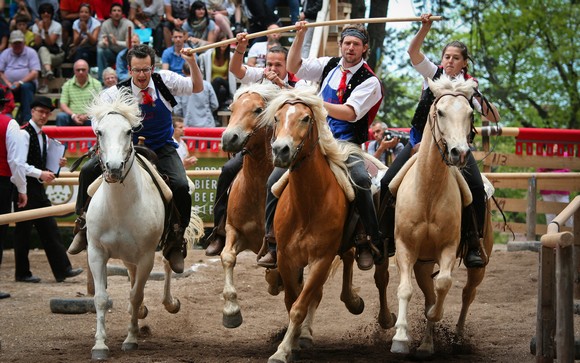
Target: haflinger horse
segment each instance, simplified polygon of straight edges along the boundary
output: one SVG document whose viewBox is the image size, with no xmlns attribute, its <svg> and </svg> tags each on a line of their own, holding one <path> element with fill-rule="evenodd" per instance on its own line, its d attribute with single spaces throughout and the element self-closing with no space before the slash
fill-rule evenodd
<svg viewBox="0 0 580 363">
<path fill-rule="evenodd" d="M 417 283 L 425 296 L 425 313 L 427 320 L 426 331 L 416 355 L 425 356 L 433 355 L 434 350 L 433 341 L 434 323 L 440 321 L 443 315 L 445 298 L 452 284 L 452 274 L 456 261 L 461 232 L 462 206 L 470 205 L 472 199 L 470 191 L 460 171 L 466 164 L 470 151 L 468 139 L 472 127 L 473 109 L 470 102 L 475 86 L 473 80 L 456 79 L 452 81 L 445 76 L 436 81 L 428 80 L 430 88 L 436 97 L 430 111 L 419 150 L 406 164 L 388 187 L 396 194 L 395 221 L 396 261 L 400 274 L 400 283 L 398 289 L 399 313 L 391 349 L 395 353 L 409 354 L 409 340 L 407 318 L 408 305 L 412 295 L 411 269 L 414 268 Z M 484 278 L 485 268 L 467 269 L 468 279 L 463 291 L 462 309 L 456 331 L 460 337 L 463 331 L 468 308 L 475 296 L 476 288 Z M 485 227 L 484 250 L 490 256 L 493 243 L 489 214 Z M 432 276 L 435 263 L 440 267 L 434 283 Z"/>
<path fill-rule="evenodd" d="M 271 145 L 272 127 L 258 124 L 260 116 L 265 109 L 268 102 L 280 92 L 280 88 L 272 84 L 253 84 L 239 88 L 230 107 L 231 114 L 228 126 L 222 135 L 222 150 L 229 152 L 243 152 L 243 166 L 231 186 L 228 201 L 226 225 L 226 242 L 221 255 L 221 260 L 225 275 L 225 282 L 223 292 L 224 301 L 223 318 L 223 325 L 228 328 L 234 328 L 240 326 L 243 320 L 237 297 L 233 274 L 236 263 L 237 255 L 241 252 L 248 249 L 257 254 L 260 249 L 264 235 L 266 187 L 267 180 L 273 169 L 273 165 L 271 161 Z"/>
<path fill-rule="evenodd" d="M 143 157 L 137 156 L 133 144 L 133 131 L 140 127 L 142 118 L 138 100 L 127 91 L 122 91 L 113 103 L 105 102 L 97 95 L 87 111 L 93 122 L 98 144 L 98 155 L 103 172 L 102 178 L 103 182 L 94 193 L 86 214 L 89 265 L 94 278 L 95 292 L 94 298 L 97 317 L 95 344 L 92 350 L 92 358 L 97 360 L 106 359 L 110 353 L 106 343 L 105 316 L 108 297 L 106 289 L 107 281 L 107 272 L 106 263 L 111 258 L 121 259 L 127 268 L 131 284 L 129 312 L 131 316 L 127 337 L 121 346 L 123 350 L 137 350 L 138 318 L 144 319 L 147 314 L 147 309 L 143 302 L 145 285 L 154 264 L 155 251 L 163 236 L 166 209 L 164 200 L 170 200 L 171 192 L 161 181 L 161 188 L 166 190 L 163 199 L 151 176 L 141 164 Z M 177 313 L 181 307 L 179 301 L 171 295 L 170 287 L 171 269 L 164 258 L 165 282 L 163 304 L 169 313 Z M 193 214 L 189 228 L 194 227 L 193 238 L 199 239 L 203 230 L 203 223 L 197 215 Z M 155 173 L 154 166 L 145 160 L 144 163 Z"/>
<path fill-rule="evenodd" d="M 327 114 L 322 101 L 311 87 L 286 91 L 270 102 L 264 117 L 265 122 L 274 122 L 275 139 L 271 146 L 275 165 L 288 168 L 287 183 L 280 196 L 274 220 L 274 229 L 277 241 L 277 253 L 278 269 L 284 285 L 285 303 L 289 316 L 289 325 L 283 340 L 275 353 L 269 358 L 269 362 L 286 362 L 291 359 L 292 351 L 312 345 L 312 326 L 314 315 L 323 295 L 323 286 L 333 268 L 333 261 L 340 252 L 344 226 L 349 210 L 349 201 L 354 200 L 354 189 L 349 178 L 346 160 L 352 153 L 363 159 L 365 154 L 356 145 L 335 140 L 326 122 Z M 343 260 L 343 279 L 341 299 L 352 314 L 361 314 L 365 303 L 352 287 L 354 249 L 352 245 L 340 256 Z M 374 276 L 380 299 L 379 324 L 385 329 L 393 326 L 395 318 L 388 309 L 386 295 L 388 280 L 388 261 L 376 267 Z M 309 272 L 303 275 L 302 270 L 309 265 Z"/>
</svg>

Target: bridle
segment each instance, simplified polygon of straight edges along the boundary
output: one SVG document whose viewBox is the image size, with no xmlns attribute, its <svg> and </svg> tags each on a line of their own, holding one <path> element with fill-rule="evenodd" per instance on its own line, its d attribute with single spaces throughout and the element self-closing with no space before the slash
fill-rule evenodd
<svg viewBox="0 0 580 363">
<path fill-rule="evenodd" d="M 123 168 L 126 170 L 121 176 L 119 183 L 122 184 L 126 177 L 129 173 L 134 163 L 135 159 L 135 151 L 132 140 L 130 144 L 130 151 L 126 157 L 123 161 L 123 165 L 128 165 L 128 169 L 127 167 Z M 97 142 L 95 150 L 95 153 L 97 153 L 100 166 L 103 171 L 108 169 L 102 159 L 102 154 L 100 151 L 100 144 L 99 140 L 100 136 L 100 132 L 96 133 Z M 141 123 L 140 125 L 131 129 L 131 133 L 128 135 L 131 141 L 134 133 L 139 131 L 142 127 Z M 121 115 L 119 112 L 112 111 L 103 116 L 104 117 L 115 114 Z M 107 179 L 103 179 L 108 183 L 111 183 Z"/>
<path fill-rule="evenodd" d="M 440 95 L 435 99 L 431 107 L 431 110 L 429 114 L 428 121 L 430 125 L 431 134 L 444 163 L 448 166 L 454 166 L 449 160 L 447 156 L 448 154 L 448 146 L 444 138 L 443 139 L 444 134 L 441 129 L 439 122 L 437 108 L 437 104 L 442 97 L 447 96 L 460 97 L 464 97 L 468 102 L 473 110 L 473 105 L 471 100 L 464 94 L 459 92 L 449 92 Z M 473 132 L 474 126 L 473 113 L 472 115 L 470 124 Z M 436 130 L 440 136 L 440 140 L 437 140 L 436 135 Z"/>
<path fill-rule="evenodd" d="M 252 136 L 256 134 L 260 128 L 257 123 L 252 129 L 250 133 L 247 136 L 242 144 L 242 148 L 241 152 L 243 156 L 244 155 L 253 156 L 251 151 L 250 150 L 246 148 L 247 143 L 248 143 Z M 265 103 L 267 103 L 266 99 L 260 95 L 260 96 L 264 102 Z M 248 92 L 245 94 L 249 94 L 252 92 Z M 264 110 L 260 111 L 263 112 L 263 111 Z M 255 116 L 258 117 L 260 116 Z"/>
<path fill-rule="evenodd" d="M 318 136 L 316 140 L 312 140 L 314 135 L 313 133 L 314 123 L 315 122 L 314 117 L 310 116 L 309 123 L 307 132 L 299 143 L 291 157 L 289 171 L 293 171 L 300 166 L 302 162 L 310 156 L 320 141 Z M 311 114 L 314 114 L 310 106 L 304 102 L 300 100 L 288 100 L 283 103 L 281 107 L 287 104 L 291 105 L 300 104 L 304 105 L 310 110 Z M 300 159 L 296 160 L 299 154 L 302 150 L 307 140 L 313 141 L 310 150 L 304 155 Z M 274 131 L 272 135 L 272 144 L 276 139 L 276 122 L 274 125 Z"/>
</svg>

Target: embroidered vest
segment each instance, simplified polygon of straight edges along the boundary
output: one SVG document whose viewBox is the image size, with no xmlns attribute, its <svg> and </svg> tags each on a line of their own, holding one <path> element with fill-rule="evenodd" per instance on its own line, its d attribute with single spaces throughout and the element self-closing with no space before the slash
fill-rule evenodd
<svg viewBox="0 0 580 363">
<path fill-rule="evenodd" d="M 44 153 L 41 153 L 41 146 L 38 139 L 38 134 L 36 130 L 28 123 L 21 127 L 30 135 L 29 146 L 27 158 L 27 163 L 41 170 L 46 170 L 46 144 L 44 148 Z M 27 183 L 32 181 L 37 182 L 39 181 L 35 178 L 27 177 Z"/>
<path fill-rule="evenodd" d="M 370 111 L 361 118 L 355 122 L 354 131 L 354 137 L 351 141 L 355 143 L 362 144 L 368 140 L 368 130 L 375 118 L 383 98 L 382 96 L 383 92 L 381 85 L 381 98 L 371 109 Z M 376 77 L 374 73 L 370 68 L 367 63 L 364 63 L 362 67 L 352 76 L 347 85 L 347 88 L 343 96 L 343 101 L 346 102 L 355 88 L 371 77 Z M 326 78 L 332 69 L 336 68 L 340 61 L 340 57 L 332 57 L 323 70 L 322 76 L 319 83 L 321 88 L 324 79 Z"/>
</svg>

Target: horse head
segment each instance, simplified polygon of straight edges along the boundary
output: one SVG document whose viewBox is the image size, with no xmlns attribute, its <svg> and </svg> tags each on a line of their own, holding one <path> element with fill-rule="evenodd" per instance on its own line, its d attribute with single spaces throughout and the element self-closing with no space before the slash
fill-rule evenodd
<svg viewBox="0 0 580 363">
<path fill-rule="evenodd" d="M 309 156 L 312 151 L 319 143 L 319 137 L 322 129 L 326 129 L 325 138 L 330 132 L 326 123 L 326 113 L 321 98 L 316 95 L 314 88 L 303 88 L 285 91 L 271 101 L 263 117 L 275 125 L 274 135 L 272 145 L 272 152 L 275 166 L 287 168 L 295 166 L 297 162 Z M 302 156 L 301 150 L 306 150 Z"/>
<path fill-rule="evenodd" d="M 473 109 L 471 100 L 476 84 L 472 79 L 465 80 L 462 76 L 452 80 L 447 77 L 443 76 L 435 81 L 428 79 L 429 87 L 432 91 L 435 97 L 429 116 L 429 125 L 433 137 L 446 163 L 461 168 L 466 165 L 468 155 L 471 151 L 469 146 L 468 139 L 470 133 L 473 127 Z"/>
<path fill-rule="evenodd" d="M 104 101 L 98 96 L 95 97 L 87 112 L 92 121 L 94 131 L 97 137 L 99 161 L 103 170 L 103 175 L 106 182 L 111 183 L 122 182 L 127 174 L 131 166 L 134 159 L 133 138 L 133 131 L 141 125 L 142 116 L 138 101 L 128 90 L 123 89 L 112 103 Z"/>
<path fill-rule="evenodd" d="M 270 100 L 279 93 L 280 89 L 276 86 L 272 84 L 263 84 L 244 86 L 239 89 L 234 96 L 234 99 L 230 107 L 231 113 L 228 126 L 222 135 L 222 149 L 227 152 L 238 152 L 245 148 L 252 135 L 260 128 L 259 121 L 259 117 L 265 109 L 268 102 Z"/>
</svg>

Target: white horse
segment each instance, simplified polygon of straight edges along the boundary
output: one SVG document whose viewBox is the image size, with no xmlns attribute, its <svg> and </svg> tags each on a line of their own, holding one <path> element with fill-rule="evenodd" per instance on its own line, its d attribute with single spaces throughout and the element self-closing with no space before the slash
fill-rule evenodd
<svg viewBox="0 0 580 363">
<path fill-rule="evenodd" d="M 111 258 L 121 259 L 128 270 L 131 287 L 129 312 L 131 316 L 127 337 L 121 346 L 124 351 L 137 349 L 138 319 L 147 317 L 147 308 L 143 305 L 144 287 L 154 264 L 155 252 L 164 232 L 165 205 L 161 195 L 147 171 L 140 165 L 133 146 L 133 130 L 141 125 L 142 116 L 137 99 L 130 93 L 122 91 L 113 103 L 104 102 L 97 95 L 89 108 L 88 114 L 92 120 L 98 141 L 100 162 L 103 169 L 103 182 L 94 194 L 86 214 L 89 265 L 93 275 L 95 290 L 94 300 L 97 314 L 97 323 L 94 346 L 92 350 L 92 358 L 100 360 L 108 358 L 109 350 L 106 344 L 105 317 L 108 295 L 106 290 L 107 278 L 106 263 Z M 165 285 L 163 303 L 168 312 L 177 313 L 180 308 L 180 301 L 172 297 L 170 290 L 171 270 L 167 261 L 163 258 L 165 273 Z M 192 214 L 192 221 L 199 232 L 195 234 L 195 238 L 199 238 L 202 223 L 198 216 Z"/>
</svg>

